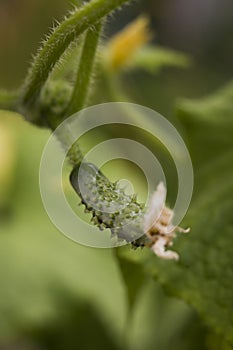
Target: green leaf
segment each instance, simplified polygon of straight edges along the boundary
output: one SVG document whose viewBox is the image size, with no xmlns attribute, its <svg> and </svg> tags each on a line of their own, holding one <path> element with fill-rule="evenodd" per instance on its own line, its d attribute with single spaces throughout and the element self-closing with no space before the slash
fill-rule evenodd
<svg viewBox="0 0 233 350">
<path fill-rule="evenodd" d="M 117 250 L 117 257 L 119 264 L 120 269 L 122 276 L 127 292 L 129 308 L 129 315 L 133 308 L 137 299 L 138 295 L 140 292 L 146 279 L 146 277 L 144 269 L 141 265 L 127 259 L 124 255 L 119 253 L 120 251 L 121 250 Z"/>
<path fill-rule="evenodd" d="M 121 335 L 124 325 L 127 309 L 127 303 L 125 297 L 125 291 L 112 249 L 105 250 L 88 248 L 74 243 L 63 236 L 52 224 L 43 207 L 39 189 L 38 176 L 40 160 L 44 146 L 50 134 L 46 131 L 38 129 L 28 124 L 15 115 L 5 112 L 1 112 L 0 116 L 18 134 L 17 148 L 19 156 L 17 160 L 17 167 L 14 171 L 11 213 L 11 217 L 0 222 L 0 277 L 1 281 L 0 294 L 0 346 L 4 341 L 13 340 L 19 337 L 28 336 L 42 332 L 41 337 L 56 331 L 56 325 L 61 331 L 67 322 L 67 333 L 72 323 L 80 325 L 75 331 L 81 340 L 84 335 L 81 325 L 83 321 L 89 331 L 87 336 L 96 334 L 92 328 L 94 323 L 98 329 L 104 329 L 105 336 L 117 345 L 121 340 Z M 47 347 L 58 349 L 60 345 L 58 342 L 57 347 Z M 104 335 L 100 331 L 99 338 Z M 58 339 L 62 339 L 58 333 Z M 85 312 L 89 312 L 89 317 Z"/>
<path fill-rule="evenodd" d="M 177 108 L 177 114 L 183 125 L 185 126 L 188 137 L 188 141 L 190 145 L 190 151 L 194 162 L 204 164 L 209 161 L 215 159 L 233 146 L 233 139 L 232 135 L 233 125 L 233 84 L 232 82 L 212 95 L 198 100 L 192 100 L 184 99 L 179 102 Z"/>
<path fill-rule="evenodd" d="M 206 345 L 207 339 L 210 335 L 207 328 L 203 324 L 194 311 L 187 305 L 183 301 L 168 297 L 164 294 L 162 288 L 151 279 L 143 285 L 134 308 L 133 318 L 131 323 L 130 350 L 153 350 L 151 349 L 167 350 L 171 348 L 172 343 L 172 350 L 211 350 Z"/>
<path fill-rule="evenodd" d="M 153 272 L 165 287 L 173 294 L 182 298 L 195 307 L 209 325 L 222 334 L 229 341 L 233 344 L 233 316 L 232 312 L 233 306 L 233 257 L 232 253 L 233 239 L 233 221 L 232 217 L 233 207 L 233 180 L 232 176 L 233 166 L 232 136 L 233 130 L 233 83 L 213 95 L 196 102 L 186 101 L 180 104 L 178 113 L 186 127 L 191 153 L 194 160 L 195 182 L 195 196 L 185 221 L 191 228 L 190 236 L 180 240 L 174 248 L 179 251 L 181 258 L 180 262 L 167 267 L 166 263 L 159 261 L 152 268 Z"/>
<path fill-rule="evenodd" d="M 232 290 L 233 286 L 233 264 L 232 257 L 233 235 L 233 225 L 232 214 L 233 206 L 232 202 L 233 192 L 233 186 L 232 175 L 225 173 L 218 176 L 213 180 L 210 174 L 207 174 L 205 180 L 206 185 L 202 192 L 196 198 L 187 216 L 186 221 L 191 228 L 191 232 L 188 237 L 179 240 L 173 248 L 179 252 L 181 258 L 179 263 L 168 264 L 163 261 L 156 261 L 152 257 L 150 260 L 150 270 L 155 277 L 162 283 L 171 294 L 180 297 L 193 306 L 205 320 L 208 325 L 212 327 L 217 331 L 223 334 L 226 339 L 233 341 L 233 316 L 232 314 L 233 302 Z M 212 181 L 207 186 L 208 178 Z"/>
<path fill-rule="evenodd" d="M 233 85 L 231 84 L 213 96 L 197 101 L 186 101 L 180 104 L 178 114 L 184 123 L 187 134 L 187 139 L 194 162 L 195 184 L 194 197 L 183 225 L 191 227 L 191 232 L 186 236 L 182 236 L 175 242 L 173 249 L 179 253 L 180 261 L 176 263 L 160 260 L 151 252 L 142 253 L 138 252 L 138 256 L 146 271 L 164 286 L 165 290 L 171 295 L 182 299 L 194 307 L 208 326 L 221 337 L 223 342 L 221 348 L 230 348 L 233 344 L 233 256 L 232 252 L 233 242 L 233 179 L 232 175 L 233 169 L 233 151 L 232 147 L 233 119 Z M 134 259 L 131 252 L 129 258 Z"/>
<path fill-rule="evenodd" d="M 148 46 L 138 50 L 134 57 L 130 63 L 129 68 L 138 68 L 146 70 L 152 73 L 156 73 L 166 66 L 185 68 L 189 67 L 191 63 L 191 59 L 188 55 L 178 52 L 177 51 L 156 46 Z"/>
</svg>

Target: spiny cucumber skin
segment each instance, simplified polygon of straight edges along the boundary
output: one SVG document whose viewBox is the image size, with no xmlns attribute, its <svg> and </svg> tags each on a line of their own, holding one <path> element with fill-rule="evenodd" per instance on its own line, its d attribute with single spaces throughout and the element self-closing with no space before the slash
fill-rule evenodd
<svg viewBox="0 0 233 350">
<path fill-rule="evenodd" d="M 108 228 L 111 230 L 112 236 L 117 236 L 120 240 L 124 240 L 131 243 L 136 247 L 143 246 L 147 238 L 143 236 L 142 226 L 142 222 L 144 214 L 144 205 L 137 203 L 135 196 L 126 195 L 123 190 L 118 187 L 117 183 L 110 182 L 98 168 L 93 163 L 82 163 L 82 166 L 75 166 L 70 176 L 70 181 L 74 189 L 81 198 L 81 203 L 85 205 L 85 211 L 92 214 L 92 222 L 101 230 Z M 112 211 L 110 206 L 115 206 L 117 210 Z"/>
</svg>

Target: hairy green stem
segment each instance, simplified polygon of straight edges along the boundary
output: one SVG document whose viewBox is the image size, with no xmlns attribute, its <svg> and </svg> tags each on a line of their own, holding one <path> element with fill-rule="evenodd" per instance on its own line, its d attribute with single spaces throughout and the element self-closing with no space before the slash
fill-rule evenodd
<svg viewBox="0 0 233 350">
<path fill-rule="evenodd" d="M 97 48 L 99 41 L 100 34 L 102 26 L 102 23 L 98 23 L 97 25 L 92 28 L 88 29 L 86 34 L 82 52 L 79 65 L 77 72 L 75 86 L 74 86 L 72 95 L 67 107 L 65 114 L 68 116 L 82 109 L 85 105 L 88 95 L 90 88 L 91 79 L 94 66 Z"/>
<path fill-rule="evenodd" d="M 100 22 L 92 28 L 88 29 L 84 41 L 82 51 L 76 76 L 76 80 L 71 97 L 66 109 L 63 113 L 61 117 L 59 115 L 53 128 L 55 129 L 61 122 L 74 113 L 82 109 L 85 105 L 88 95 L 90 88 L 92 74 L 95 62 L 96 53 L 99 41 L 100 33 L 101 33 L 102 23 Z M 79 165 L 83 158 L 82 152 L 79 145 L 79 140 L 77 140 L 72 146 L 67 154 L 68 159 L 72 165 Z M 59 135 L 59 138 L 62 143 L 66 142 L 67 134 L 65 135 Z"/>
<path fill-rule="evenodd" d="M 100 19 L 107 15 L 112 11 L 130 0 L 92 0 L 81 7 L 74 12 L 58 26 L 55 29 L 42 48 L 37 55 L 25 81 L 22 91 L 22 104 L 33 104 L 39 94 L 42 87 L 56 63 L 72 41 L 91 26 L 100 21 Z"/>
</svg>

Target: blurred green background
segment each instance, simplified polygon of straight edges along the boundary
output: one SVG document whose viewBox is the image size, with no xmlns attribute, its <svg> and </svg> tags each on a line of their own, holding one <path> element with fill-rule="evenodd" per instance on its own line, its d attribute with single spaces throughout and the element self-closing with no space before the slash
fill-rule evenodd
<svg viewBox="0 0 233 350">
<path fill-rule="evenodd" d="M 182 286 L 180 280 L 188 281 L 195 259 L 202 260 L 202 255 L 190 253 L 190 246 L 178 246 L 184 253 L 184 260 L 190 261 L 183 276 L 182 267 L 174 269 L 174 284 L 183 291 L 187 287 L 188 293 L 174 293 L 168 288 L 172 277 L 163 275 L 163 271 L 173 271 L 170 263 L 157 263 L 157 258 L 150 255 L 150 264 L 156 264 L 158 271 L 150 275 L 141 271 L 141 265 L 133 261 L 145 253 L 132 252 L 132 261 L 125 262 L 115 250 L 94 249 L 78 245 L 61 235 L 51 223 L 42 205 L 39 189 L 38 176 L 39 163 L 43 148 L 50 133 L 25 123 L 20 115 L 0 110 L 0 350 L 75 349 L 120 349 L 143 350 L 201 350 L 230 349 L 229 334 L 233 334 L 231 318 L 218 327 L 215 321 L 221 314 L 213 310 L 212 288 L 219 296 L 229 313 L 232 299 L 229 284 L 233 277 L 232 270 L 224 270 L 226 265 L 232 267 L 231 248 L 230 242 L 226 243 L 227 252 L 217 243 L 218 252 L 230 259 L 222 261 L 220 256 L 212 256 L 210 264 L 223 266 L 219 273 L 212 272 L 216 283 L 205 285 L 207 269 L 203 269 L 203 289 L 200 293 L 200 300 L 196 301 L 195 288 L 199 288 L 198 281 Z M 232 150 L 232 120 L 233 89 L 199 103 L 181 99 L 195 98 L 200 99 L 229 82 L 233 72 L 233 3 L 229 0 L 185 0 L 171 1 L 143 0 L 126 7 L 122 12 L 116 12 L 108 21 L 105 38 L 110 36 L 140 14 L 145 13 L 149 16 L 155 36 L 154 43 L 190 54 L 193 59 L 192 65 L 186 69 L 168 67 L 161 70 L 155 75 L 139 71 L 126 73 L 122 78 L 122 85 L 133 101 L 156 110 L 172 121 L 184 136 L 193 159 L 196 182 L 194 198 L 199 198 L 211 182 L 218 186 L 222 175 L 226 184 L 230 189 L 229 170 L 232 175 L 232 152 L 223 165 L 214 165 L 214 160 Z M 0 5 L 0 88 L 17 88 L 22 81 L 32 57 L 44 35 L 52 25 L 54 19 L 61 19 L 71 5 L 71 1 L 59 0 L 1 0 Z M 230 192 L 227 203 L 220 211 L 216 208 L 216 227 L 221 230 L 222 211 L 226 216 L 228 237 L 232 237 L 232 197 Z M 197 236 L 193 238 L 194 246 L 199 234 L 204 234 L 213 214 L 206 218 L 194 207 L 186 220 L 188 225 L 201 217 L 204 225 L 196 229 Z M 114 164 L 108 170 L 110 176 L 121 176 L 122 167 L 128 175 L 132 176 L 132 170 L 122 163 L 116 175 Z M 221 271 L 226 272 L 227 283 L 218 280 Z M 222 290 L 217 291 L 220 284 L 226 286 L 227 292 L 221 296 Z M 217 234 L 214 228 L 209 228 L 209 236 Z M 215 200 L 214 192 L 208 192 L 208 198 Z M 208 124 L 213 115 L 216 124 Z M 198 277 L 199 264 L 193 274 Z M 205 313 L 210 309 L 210 322 Z M 213 242 L 203 240 L 206 247 Z M 151 278 L 158 274 L 161 278 Z M 213 162 L 207 167 L 210 158 Z M 226 121 L 224 115 L 230 116 Z"/>
</svg>

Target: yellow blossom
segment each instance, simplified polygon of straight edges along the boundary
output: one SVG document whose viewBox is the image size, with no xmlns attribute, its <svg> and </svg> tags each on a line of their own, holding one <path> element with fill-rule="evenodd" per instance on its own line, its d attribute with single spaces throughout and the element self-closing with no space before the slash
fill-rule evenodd
<svg viewBox="0 0 233 350">
<path fill-rule="evenodd" d="M 135 20 L 128 25 L 121 31 L 114 36 L 109 42 L 106 49 L 106 60 L 108 65 L 110 69 L 115 70 L 120 69 L 128 64 L 135 53 L 139 49 L 143 46 L 150 40 L 152 36 L 149 30 L 149 20 L 146 16 L 141 16 Z"/>
</svg>

